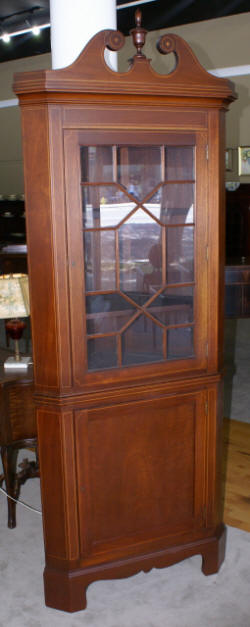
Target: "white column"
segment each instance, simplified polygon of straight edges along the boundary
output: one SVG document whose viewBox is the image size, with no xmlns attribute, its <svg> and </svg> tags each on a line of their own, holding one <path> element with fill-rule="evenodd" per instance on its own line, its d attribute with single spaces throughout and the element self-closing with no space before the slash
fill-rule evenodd
<svg viewBox="0 0 250 627">
<path fill-rule="evenodd" d="M 50 0 L 51 36 L 52 68 L 55 69 L 65 67 L 73 63 L 92 36 L 101 30 L 108 29 L 116 29 L 116 0 Z"/>
</svg>

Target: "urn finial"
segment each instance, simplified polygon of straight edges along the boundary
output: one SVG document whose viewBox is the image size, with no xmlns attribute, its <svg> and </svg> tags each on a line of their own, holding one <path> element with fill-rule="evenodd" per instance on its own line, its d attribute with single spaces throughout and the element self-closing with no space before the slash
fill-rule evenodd
<svg viewBox="0 0 250 627">
<path fill-rule="evenodd" d="M 142 53 L 142 47 L 144 46 L 146 38 L 147 31 L 141 27 L 141 23 L 142 15 L 141 11 L 138 8 L 135 13 L 135 19 L 136 27 L 130 31 L 131 34 L 133 38 L 133 42 L 135 47 L 136 47 L 137 52 L 136 57 L 142 57 L 146 56 Z"/>
</svg>

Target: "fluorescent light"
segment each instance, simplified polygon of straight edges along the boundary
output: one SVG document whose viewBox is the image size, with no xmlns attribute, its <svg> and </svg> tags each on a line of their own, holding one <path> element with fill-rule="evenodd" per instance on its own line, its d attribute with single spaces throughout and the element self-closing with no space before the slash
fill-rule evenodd
<svg viewBox="0 0 250 627">
<path fill-rule="evenodd" d="M 40 34 L 40 27 L 36 26 L 32 27 L 32 34 L 35 36 L 39 36 Z"/>
<path fill-rule="evenodd" d="M 28 28 L 17 31 L 11 32 L 7 34 L 2 35 L 0 38 L 1 39 L 7 43 L 10 39 L 11 37 L 22 35 L 31 32 L 33 32 L 35 28 L 39 29 L 39 31 L 46 28 L 50 28 L 50 23 L 46 23 L 46 24 L 39 25 L 39 27 L 26 27 Z M 9 39 L 4 39 L 6 35 Z M 33 34 L 37 34 L 39 33 L 35 33 Z"/>
<path fill-rule="evenodd" d="M 11 99 L 5 100 L 0 100 L 0 109 L 2 108 L 6 108 L 19 105 L 18 104 L 18 99 L 14 99 L 15 98 Z"/>
<path fill-rule="evenodd" d="M 5 43 L 9 43 L 10 41 L 10 35 L 6 33 L 4 33 L 1 38 L 2 38 L 3 42 Z"/>
<path fill-rule="evenodd" d="M 250 65 L 243 65 L 241 66 L 237 66 L 220 68 L 212 69 L 208 70 L 209 73 L 215 76 L 220 77 L 229 77 L 238 76 L 249 75 L 250 73 Z"/>
<path fill-rule="evenodd" d="M 129 8 L 133 6 L 136 6 L 142 4 L 146 4 L 148 3 L 158 1 L 156 0 L 134 0 L 134 1 L 121 4 L 116 6 L 116 10 L 124 9 L 125 8 Z"/>
</svg>

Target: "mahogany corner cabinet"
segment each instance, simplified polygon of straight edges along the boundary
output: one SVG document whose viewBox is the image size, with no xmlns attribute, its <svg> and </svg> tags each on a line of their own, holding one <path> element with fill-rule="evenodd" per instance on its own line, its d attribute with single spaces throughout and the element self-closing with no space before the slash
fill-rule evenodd
<svg viewBox="0 0 250 627">
<path fill-rule="evenodd" d="M 16 74 L 13 87 L 20 100 L 22 117 L 27 233 L 36 398 L 46 565 L 44 573 L 46 605 L 71 612 L 86 608 L 86 587 L 95 580 L 124 577 L 156 567 L 165 567 L 196 554 L 202 554 L 202 571 L 207 575 L 217 572 L 224 557 L 225 535 L 220 504 L 220 458 L 222 411 L 222 355 L 224 268 L 224 114 L 235 95 L 230 81 L 209 75 L 200 65 L 188 45 L 176 34 L 164 35 L 158 43 L 158 53 L 175 55 L 176 69 L 165 75 L 155 72 L 141 50 L 145 34 L 137 14 L 137 26 L 132 32 L 136 52 L 126 73 L 112 71 L 104 61 L 104 49 L 119 50 L 125 41 L 121 32 L 108 30 L 96 34 L 73 64 L 66 68 Z"/>
</svg>

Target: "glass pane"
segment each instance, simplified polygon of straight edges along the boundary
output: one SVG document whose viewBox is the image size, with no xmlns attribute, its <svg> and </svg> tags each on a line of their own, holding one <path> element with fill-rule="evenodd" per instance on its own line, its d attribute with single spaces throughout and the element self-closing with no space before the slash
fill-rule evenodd
<svg viewBox="0 0 250 627">
<path fill-rule="evenodd" d="M 94 370 L 103 369 L 115 367 L 117 366 L 117 358 L 116 339 L 115 335 L 110 337 L 100 338 L 95 338 L 88 340 L 87 344 L 88 362 L 88 370 Z"/>
<path fill-rule="evenodd" d="M 89 186 L 82 188 L 83 223 L 85 228 L 97 228 L 117 225 L 128 214 L 135 208 L 136 204 L 130 201 L 127 195 L 114 185 L 110 185 L 108 186 Z"/>
<path fill-rule="evenodd" d="M 81 172 L 82 182 L 111 182 L 114 180 L 113 171 L 112 146 L 82 146 L 80 150 L 81 164 Z"/>
<path fill-rule="evenodd" d="M 184 327 L 186 328 L 171 329 L 167 331 L 167 359 L 176 359 L 192 357 L 194 355 L 193 338 L 193 327 Z"/>
<path fill-rule="evenodd" d="M 194 228 L 186 226 L 187 227 L 175 227 L 167 229 L 167 283 L 181 283 L 192 282 L 194 279 Z"/>
<path fill-rule="evenodd" d="M 115 241 L 115 232 L 112 230 L 108 231 L 84 232 L 85 264 L 85 273 L 86 291 L 96 291 L 113 290 L 116 286 Z"/>
<path fill-rule="evenodd" d="M 165 176 L 166 180 L 194 180 L 194 146 L 167 146 L 165 150 L 165 162 L 166 172 Z"/>
<path fill-rule="evenodd" d="M 136 321 L 132 323 L 122 335 L 122 359 L 123 365 L 133 365 L 141 363 L 147 363 L 159 361 L 163 359 L 163 330 L 151 320 L 142 314 Z"/>
<path fill-rule="evenodd" d="M 87 296 L 86 299 L 87 325 L 87 333 L 89 334 L 114 332 L 120 330 L 128 321 L 135 312 L 136 308 L 118 294 L 114 293 L 115 294 L 100 294 L 93 296 Z"/>
<path fill-rule="evenodd" d="M 162 282 L 162 258 L 161 235 L 161 227 L 142 210 L 137 210 L 122 226 L 119 231 L 120 271 L 120 283 L 121 289 L 125 292 L 133 292 L 153 294 L 158 289 Z"/>
<path fill-rule="evenodd" d="M 157 191 L 144 205 L 152 214 L 165 224 L 176 224 L 193 223 L 194 219 L 194 185 L 188 183 L 186 184 L 170 184 L 161 186 Z"/>
<path fill-rule="evenodd" d="M 156 185 L 160 183 L 162 179 L 161 172 L 161 150 L 160 146 L 126 146 L 117 148 L 118 181 L 136 198 L 142 200 Z"/>
<path fill-rule="evenodd" d="M 132 292 L 124 291 L 125 294 L 135 302 L 135 303 L 141 307 L 143 307 L 147 301 L 148 301 L 151 296 L 148 294 L 147 294 L 140 292 Z"/>
<path fill-rule="evenodd" d="M 172 288 L 168 289 L 161 293 L 148 308 L 151 314 L 166 325 L 184 324 L 189 322 L 193 322 L 193 287 L 186 286 L 188 287 Z"/>
</svg>

